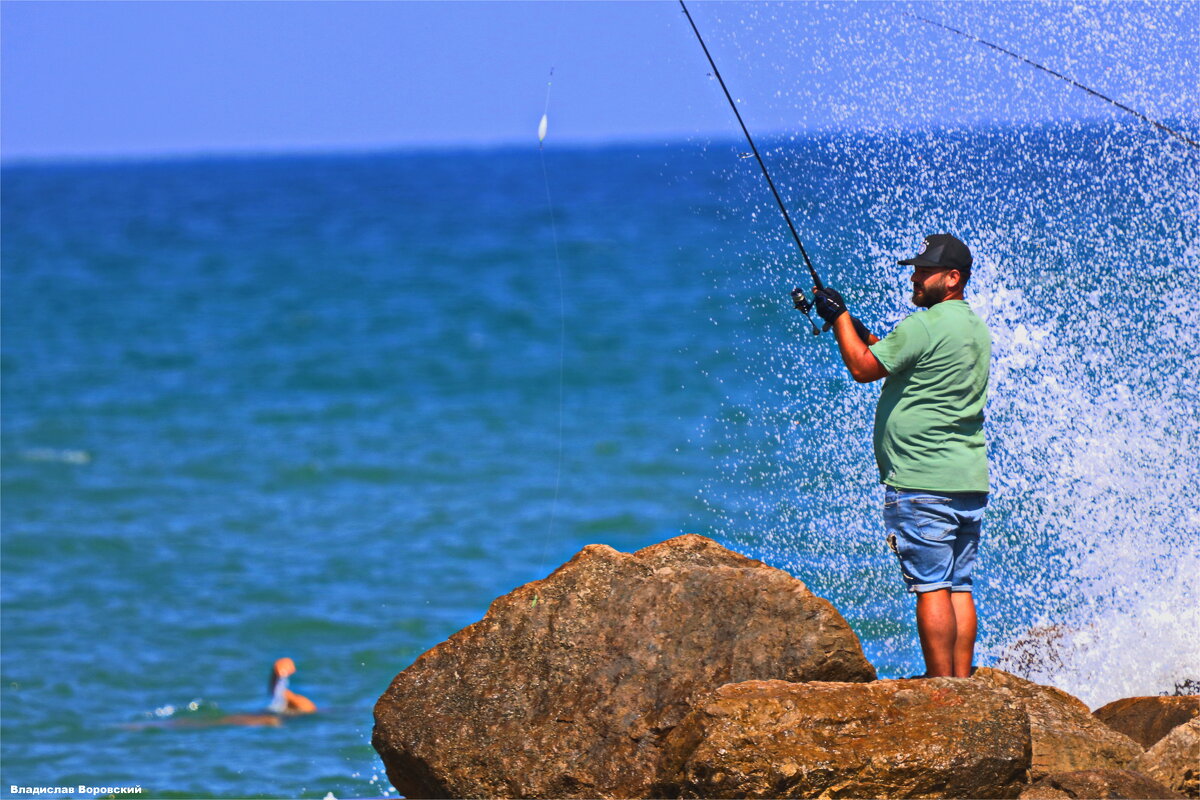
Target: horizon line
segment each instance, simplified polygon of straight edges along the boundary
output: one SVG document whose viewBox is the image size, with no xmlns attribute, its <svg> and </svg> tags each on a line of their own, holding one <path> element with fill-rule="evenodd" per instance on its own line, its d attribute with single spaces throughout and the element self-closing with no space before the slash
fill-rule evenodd
<svg viewBox="0 0 1200 800">
<path fill-rule="evenodd" d="M 100 151 L 93 153 L 57 153 L 5 156 L 0 146 L 0 168 L 53 167 L 153 164 L 207 161 L 304 158 L 343 158 L 464 153 L 475 154 L 541 148 L 532 136 L 527 144 L 517 140 L 401 143 L 289 145 L 258 147 L 236 145 L 206 149 L 175 149 L 128 151 Z M 833 126 L 812 130 L 770 131 L 757 137 L 763 141 L 786 139 L 814 139 L 852 134 L 874 135 L 992 129 L 1014 129 L 1076 124 L 1090 126 L 1120 121 L 1120 117 L 1088 116 L 1057 119 L 1003 120 L 973 121 L 918 126 L 880 123 L 872 126 Z M 666 134 L 658 136 L 636 134 L 606 138 L 570 138 L 562 141 L 554 148 L 581 151 L 611 148 L 689 146 L 740 144 L 744 140 L 732 131 L 727 133 Z M 1121 127 L 1141 126 L 1141 123 L 1128 122 Z"/>
</svg>

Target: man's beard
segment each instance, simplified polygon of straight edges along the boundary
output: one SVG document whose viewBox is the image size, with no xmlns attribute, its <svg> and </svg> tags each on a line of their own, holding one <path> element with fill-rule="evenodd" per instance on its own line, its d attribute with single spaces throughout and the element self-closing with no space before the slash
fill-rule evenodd
<svg viewBox="0 0 1200 800">
<path fill-rule="evenodd" d="M 943 301 L 949 293 L 945 280 L 927 281 L 923 287 L 914 287 L 912 301 L 917 307 L 930 308 Z"/>
</svg>

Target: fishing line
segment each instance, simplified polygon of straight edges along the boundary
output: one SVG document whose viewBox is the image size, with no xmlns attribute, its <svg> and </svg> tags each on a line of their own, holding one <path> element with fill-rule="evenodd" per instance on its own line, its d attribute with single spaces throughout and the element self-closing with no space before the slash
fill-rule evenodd
<svg viewBox="0 0 1200 800">
<path fill-rule="evenodd" d="M 1160 122 L 1093 89 L 1073 79 L 1017 53 L 982 38 L 933 20 L 905 11 L 905 15 L 989 47 L 1045 72 L 1127 112 L 1134 115 L 1194 148 L 1200 148 L 1200 144 Z"/>
<path fill-rule="evenodd" d="M 548 545 L 555 533 L 559 503 L 564 454 L 565 365 L 566 323 L 565 294 L 565 282 L 560 256 L 556 222 L 544 152 L 544 142 L 548 128 L 548 107 L 553 77 L 553 68 L 551 68 L 547 84 L 544 111 L 538 126 L 538 150 L 543 176 L 548 210 L 551 227 L 559 295 L 559 354 L 558 377 L 558 428 L 556 469 L 553 499 L 547 533 L 544 538 L 537 574 L 541 574 L 544 569 Z M 538 597 L 535 593 L 533 605 L 537 605 Z"/>
<path fill-rule="evenodd" d="M 690 24 L 719 83 L 736 117 L 780 209 L 810 273 L 816 289 L 820 290 L 825 287 L 817 274 L 778 191 L 758 150 L 716 65 L 702 37 L 683 0 L 679 0 L 681 7 Z M 802 295 L 798 296 L 793 291 L 793 298 L 797 306 L 808 318 L 815 334 L 820 334 L 819 330 L 809 315 L 810 306 Z"/>
</svg>

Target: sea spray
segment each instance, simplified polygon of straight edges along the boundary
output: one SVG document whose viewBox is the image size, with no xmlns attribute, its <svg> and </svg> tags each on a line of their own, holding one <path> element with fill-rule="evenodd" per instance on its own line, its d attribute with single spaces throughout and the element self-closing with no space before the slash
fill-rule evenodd
<svg viewBox="0 0 1200 800">
<path fill-rule="evenodd" d="M 1068 690 L 1094 706 L 1122 696 L 1166 692 L 1200 673 L 1200 652 L 1190 632 L 1199 626 L 1200 520 L 1191 491 L 1200 475 L 1197 362 L 1197 231 L 1200 177 L 1194 156 L 1149 128 L 1114 118 L 1093 122 L 1068 119 L 1060 124 L 880 129 L 871 133 L 815 132 L 765 144 L 768 161 L 797 198 L 797 223 L 814 242 L 814 262 L 874 332 L 883 335 L 912 310 L 907 271 L 894 263 L 930 232 L 952 232 L 967 240 L 977 257 L 966 299 L 988 323 L 995 341 L 987 423 L 993 487 L 976 590 L 981 612 L 979 663 L 995 663 Z M 745 220 L 745 239 L 729 241 L 726 251 L 746 254 L 720 282 L 741 315 L 737 344 L 742 376 L 712 423 L 712 449 L 724 475 L 702 491 L 726 539 L 794 572 L 844 610 L 884 674 L 914 674 L 921 666 L 912 616 L 893 557 L 884 549 L 878 485 L 869 443 L 878 387 L 855 385 L 843 369 L 832 339 L 814 339 L 788 310 L 786 292 L 800 275 L 752 172 L 731 159 L 726 175 L 731 215 Z M 851 62 L 880 58 L 881 47 L 834 51 Z M 1046 102 L 1046 88 L 1034 86 L 1019 102 Z M 1142 97 L 1161 109 L 1179 103 Z M 1124 32 L 1133 35 L 1135 19 L 1126 15 Z"/>
</svg>

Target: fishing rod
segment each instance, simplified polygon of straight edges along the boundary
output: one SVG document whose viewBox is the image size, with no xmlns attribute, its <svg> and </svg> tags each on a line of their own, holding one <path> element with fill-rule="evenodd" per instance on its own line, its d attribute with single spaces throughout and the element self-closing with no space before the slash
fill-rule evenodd
<svg viewBox="0 0 1200 800">
<path fill-rule="evenodd" d="M 824 286 L 813 265 L 799 236 L 781 197 L 721 75 L 700 33 L 683 0 L 680 0 L 680 4 L 729 103 L 736 117 L 788 226 L 809 271 L 816 289 L 823 290 Z M 821 331 L 812 320 L 810 314 L 812 303 L 807 299 L 802 289 L 793 289 L 792 296 L 795 307 L 803 312 L 808 319 L 814 335 L 819 335 Z"/>
<path fill-rule="evenodd" d="M 982 38 L 936 21 L 905 11 L 905 15 L 953 33 L 991 48 L 1032 66 L 1062 80 L 1151 124 L 1168 134 L 1195 148 L 1200 148 L 1200 144 L 1160 122 L 1095 90 L 1028 58 Z"/>
</svg>

